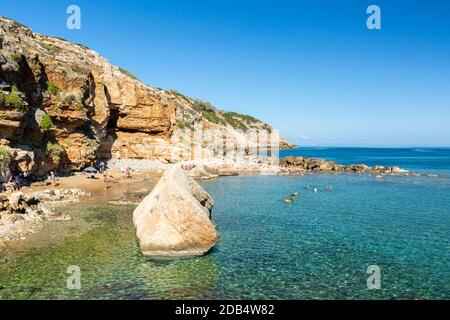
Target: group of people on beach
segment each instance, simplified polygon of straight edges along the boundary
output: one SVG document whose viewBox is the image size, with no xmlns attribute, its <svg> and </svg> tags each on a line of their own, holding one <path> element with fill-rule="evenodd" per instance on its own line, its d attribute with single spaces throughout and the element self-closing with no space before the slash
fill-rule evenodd
<svg viewBox="0 0 450 320">
<path fill-rule="evenodd" d="M 103 176 L 103 181 L 106 183 L 114 182 L 115 181 L 113 176 L 108 172 L 106 165 L 102 160 L 98 165 L 99 171 Z M 121 170 L 125 175 L 126 179 L 130 179 L 132 178 L 131 173 L 132 173 L 132 169 L 129 167 L 125 167 L 127 168 L 121 168 Z"/>
<path fill-rule="evenodd" d="M 20 190 L 24 186 L 30 185 L 32 181 L 31 176 L 28 170 L 21 170 L 19 167 L 14 170 L 8 170 L 1 172 L 1 176 L 3 183 L 0 183 L 0 192 L 6 191 L 12 192 Z M 100 161 L 97 166 L 99 173 L 103 175 L 103 182 L 108 183 L 115 182 L 114 177 L 108 172 L 106 163 L 104 161 Z M 121 168 L 121 170 L 125 175 L 126 179 L 132 179 L 132 169 L 129 167 Z M 53 185 L 56 186 L 56 177 L 55 172 L 52 171 L 48 173 L 48 177 Z M 93 177 L 92 173 L 89 177 Z"/>
</svg>

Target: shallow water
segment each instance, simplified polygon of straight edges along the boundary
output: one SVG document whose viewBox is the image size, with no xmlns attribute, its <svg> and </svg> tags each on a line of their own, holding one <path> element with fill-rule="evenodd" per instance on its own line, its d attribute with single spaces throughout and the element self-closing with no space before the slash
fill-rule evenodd
<svg viewBox="0 0 450 320">
<path fill-rule="evenodd" d="M 64 240 L 22 252 L 5 252 L 0 255 L 0 299 L 242 299 L 446 299 L 450 298 L 450 180 L 446 175 L 433 179 L 426 177 L 387 177 L 380 181 L 366 175 L 346 175 L 313 174 L 304 176 L 261 176 L 227 177 L 201 183 L 217 202 L 212 213 L 222 237 L 221 243 L 208 255 L 200 258 L 161 262 L 147 260 L 140 253 L 132 224 L 133 206 L 118 206 L 91 204 L 78 204 L 65 209 L 74 219 L 65 230 L 68 235 Z M 66 268 L 74 264 L 81 268 L 81 290 L 66 289 Z M 381 290 L 368 290 L 366 269 L 371 265 L 378 265 L 381 269 Z M 282 198 L 296 191 L 300 192 L 299 198 L 291 204 L 285 204 Z M 328 192 L 326 186 L 333 184 L 333 192 Z M 51 222 L 60 226 L 61 222 Z"/>
</svg>

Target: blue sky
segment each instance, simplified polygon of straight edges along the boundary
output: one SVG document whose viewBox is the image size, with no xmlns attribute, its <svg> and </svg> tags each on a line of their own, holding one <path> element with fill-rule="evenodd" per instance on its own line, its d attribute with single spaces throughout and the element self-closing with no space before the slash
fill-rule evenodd
<svg viewBox="0 0 450 320">
<path fill-rule="evenodd" d="M 289 139 L 301 145 L 352 146 L 450 146 L 450 1 L 359 1 L 355 0 L 331 1 L 252 1 L 219 0 L 199 1 L 189 0 L 105 1 L 54 1 L 12 1 L 1 1 L 0 14 L 15 19 L 38 32 L 65 38 L 76 43 L 83 43 L 108 58 L 111 62 L 132 72 L 145 82 L 156 87 L 175 89 L 187 95 L 212 102 L 216 107 L 249 114 L 270 123 Z M 66 28 L 66 7 L 71 4 L 79 4 L 82 14 L 82 30 L 70 30 Z M 371 4 L 380 5 L 382 14 L 382 30 L 368 30 L 366 26 L 366 8 Z"/>
</svg>

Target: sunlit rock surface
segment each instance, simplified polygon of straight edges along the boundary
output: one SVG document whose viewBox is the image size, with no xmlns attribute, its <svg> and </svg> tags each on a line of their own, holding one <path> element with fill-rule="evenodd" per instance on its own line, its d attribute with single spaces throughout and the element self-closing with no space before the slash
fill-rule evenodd
<svg viewBox="0 0 450 320">
<path fill-rule="evenodd" d="M 147 256 L 158 257 L 176 257 L 204 255 L 219 241 L 220 237 L 211 218 L 211 210 L 214 204 L 213 199 L 193 180 L 187 176 L 183 169 L 178 165 L 174 165 L 165 173 L 153 190 L 134 211 L 133 218 L 142 253 Z"/>
</svg>

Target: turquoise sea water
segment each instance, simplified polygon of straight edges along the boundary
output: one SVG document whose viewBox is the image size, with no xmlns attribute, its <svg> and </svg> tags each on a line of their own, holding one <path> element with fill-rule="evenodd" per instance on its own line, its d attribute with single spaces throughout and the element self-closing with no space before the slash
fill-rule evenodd
<svg viewBox="0 0 450 320">
<path fill-rule="evenodd" d="M 140 255 L 131 220 L 132 206 L 113 206 L 86 204 L 67 208 L 68 213 L 77 221 L 90 225 L 89 230 L 80 234 L 76 232 L 62 241 L 20 253 L 5 253 L 0 255 L 4 260 L 0 265 L 0 299 L 35 299 L 39 298 L 92 299 L 318 299 L 450 299 L 450 289 L 450 151 L 442 149 L 425 151 L 372 149 L 304 149 L 288 151 L 298 155 L 322 157 L 342 162 L 394 165 L 417 171 L 439 172 L 439 178 L 390 176 L 380 180 L 361 174 L 313 174 L 302 176 L 248 176 L 226 177 L 201 183 L 216 201 L 213 216 L 222 237 L 221 241 L 209 255 L 200 258 L 161 262 L 148 260 Z M 70 265 L 79 265 L 82 271 L 82 290 L 68 290 L 66 286 L 66 268 Z M 369 265 L 378 265 L 381 270 L 381 290 L 367 290 L 366 283 L 369 276 L 366 272 Z M 282 198 L 294 192 L 300 192 L 299 200 L 286 205 Z M 333 192 L 328 192 L 326 186 L 333 184 Z"/>
</svg>

